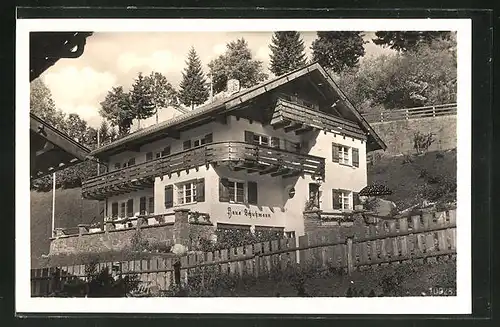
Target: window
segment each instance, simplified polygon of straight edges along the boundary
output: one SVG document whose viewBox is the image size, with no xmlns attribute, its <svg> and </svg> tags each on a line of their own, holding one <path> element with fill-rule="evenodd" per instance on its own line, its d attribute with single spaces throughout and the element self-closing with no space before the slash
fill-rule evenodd
<svg viewBox="0 0 500 327">
<path fill-rule="evenodd" d="M 148 212 L 149 214 L 153 214 L 155 210 L 154 209 L 154 197 L 150 197 L 148 201 Z"/>
<path fill-rule="evenodd" d="M 112 205 L 112 215 L 111 213 L 112 218 L 117 218 L 118 216 L 118 202 L 113 202 Z"/>
<path fill-rule="evenodd" d="M 192 181 L 187 183 L 177 185 L 177 204 L 183 204 L 192 203 L 196 201 L 196 182 Z"/>
<path fill-rule="evenodd" d="M 192 141 L 193 147 L 197 147 L 203 145 L 214 142 L 213 141 L 213 135 L 214 134 L 210 133 L 201 138 L 193 139 Z"/>
<path fill-rule="evenodd" d="M 121 168 L 121 164 L 119 163 L 115 163 L 114 167 L 116 171 L 117 170 Z"/>
<path fill-rule="evenodd" d="M 256 134 L 254 134 L 253 137 L 253 142 L 254 144 L 263 145 L 269 145 L 269 137 L 264 135 Z"/>
<path fill-rule="evenodd" d="M 120 205 L 120 218 L 124 218 L 125 216 L 126 203 L 124 202 L 123 201 Z"/>
<path fill-rule="evenodd" d="M 332 144 L 332 161 L 337 162 L 344 165 L 351 165 L 354 167 L 359 167 L 359 148 L 349 147 L 333 143 Z"/>
<path fill-rule="evenodd" d="M 146 152 L 146 161 L 150 161 L 153 160 L 153 154 L 152 152 L 148 152 L 147 154 Z"/>
<path fill-rule="evenodd" d="M 350 163 L 349 154 L 349 148 L 344 146 L 339 146 L 339 163 L 348 165 Z"/>
<path fill-rule="evenodd" d="M 333 209 L 345 211 L 343 210 L 352 210 L 352 200 L 353 196 L 351 191 L 343 190 L 334 190 L 332 191 L 333 195 Z"/>
<path fill-rule="evenodd" d="M 127 216 L 130 217 L 134 216 L 134 201 L 133 199 L 129 199 L 127 202 Z"/>
<path fill-rule="evenodd" d="M 257 183 L 250 181 L 246 183 L 242 181 L 230 180 L 226 178 L 221 178 L 219 184 L 219 202 L 245 203 L 254 204 L 258 204 L 258 192 Z"/>
<path fill-rule="evenodd" d="M 140 215 L 145 215 L 146 213 L 146 197 L 141 197 L 140 200 L 140 206 L 139 211 Z"/>
<path fill-rule="evenodd" d="M 229 197 L 229 201 L 232 202 L 239 203 L 243 203 L 244 201 L 244 184 L 243 182 L 233 181 L 229 181 L 228 187 Z"/>
</svg>

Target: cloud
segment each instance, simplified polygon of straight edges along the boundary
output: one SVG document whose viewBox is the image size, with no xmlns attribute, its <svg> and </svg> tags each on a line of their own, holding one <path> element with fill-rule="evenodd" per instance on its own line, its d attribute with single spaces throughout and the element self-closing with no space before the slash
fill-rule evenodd
<svg viewBox="0 0 500 327">
<path fill-rule="evenodd" d="M 96 123 L 95 115 L 98 115 L 98 105 L 104 98 L 107 92 L 116 82 L 116 76 L 108 72 L 99 72 L 90 67 L 86 66 L 82 68 L 78 68 L 69 66 L 57 71 L 53 71 L 49 72 L 43 76 L 44 82 L 51 91 L 53 99 L 57 107 L 66 113 L 76 113 L 86 120 L 91 120 Z"/>
<path fill-rule="evenodd" d="M 218 56 L 222 54 L 226 51 L 226 44 L 222 43 L 218 44 L 217 44 L 212 47 L 213 53 L 216 55 L 214 56 Z"/>
<path fill-rule="evenodd" d="M 174 55 L 171 51 L 166 50 L 154 51 L 150 55 L 141 56 L 131 52 L 124 53 L 119 56 L 117 62 L 117 66 L 121 73 L 126 73 L 132 70 L 147 68 L 148 70 L 155 71 L 166 74 L 179 71 L 179 67 L 182 67 L 184 60 Z"/>
</svg>

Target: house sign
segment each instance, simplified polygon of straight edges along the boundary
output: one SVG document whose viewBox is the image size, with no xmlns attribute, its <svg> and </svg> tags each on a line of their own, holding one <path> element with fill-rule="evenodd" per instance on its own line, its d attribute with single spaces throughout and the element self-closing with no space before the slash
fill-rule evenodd
<svg viewBox="0 0 500 327">
<path fill-rule="evenodd" d="M 251 210 L 247 208 L 243 209 L 234 208 L 232 207 L 228 207 L 227 212 L 229 220 L 233 217 L 239 217 L 244 216 L 242 217 L 257 218 L 270 218 L 271 214 L 267 213 L 263 213 L 255 210 Z"/>
</svg>

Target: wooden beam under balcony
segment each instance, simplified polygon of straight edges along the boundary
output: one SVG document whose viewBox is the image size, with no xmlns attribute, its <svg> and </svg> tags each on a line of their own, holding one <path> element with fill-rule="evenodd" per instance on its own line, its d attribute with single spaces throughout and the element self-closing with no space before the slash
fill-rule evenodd
<svg viewBox="0 0 500 327">
<path fill-rule="evenodd" d="M 301 171 L 294 171 L 290 173 L 282 176 L 282 178 L 290 178 L 299 176 L 303 175 L 303 172 Z"/>
<path fill-rule="evenodd" d="M 300 123 L 294 123 L 284 128 L 285 133 L 286 133 L 299 129 L 304 128 L 304 125 Z"/>
<path fill-rule="evenodd" d="M 291 171 L 290 169 L 286 168 L 284 169 L 278 170 L 277 172 L 273 173 L 271 173 L 271 177 L 275 177 L 285 175 L 290 173 Z"/>
<path fill-rule="evenodd" d="M 275 130 L 282 128 L 290 124 L 291 122 L 287 120 L 283 119 L 280 117 L 276 118 L 273 118 L 273 119 L 270 124 L 273 128 Z"/>
<path fill-rule="evenodd" d="M 314 128 L 309 126 L 305 126 L 307 127 L 304 127 L 295 131 L 296 136 L 297 135 L 300 135 L 305 133 L 310 132 L 314 130 Z"/>
<path fill-rule="evenodd" d="M 261 175 L 274 173 L 279 171 L 281 169 L 280 166 L 270 166 L 270 168 L 267 168 L 267 169 L 260 172 Z"/>
</svg>

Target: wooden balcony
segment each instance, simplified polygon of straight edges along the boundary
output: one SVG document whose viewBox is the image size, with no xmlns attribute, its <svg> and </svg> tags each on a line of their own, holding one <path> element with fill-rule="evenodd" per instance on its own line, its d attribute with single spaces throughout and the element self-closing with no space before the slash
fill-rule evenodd
<svg viewBox="0 0 500 327">
<path fill-rule="evenodd" d="M 359 139 L 366 139 L 367 137 L 357 123 L 352 121 L 323 112 L 316 107 L 300 101 L 296 101 L 292 98 L 285 99 L 283 96 L 277 99 L 275 110 L 272 117 L 271 124 L 275 129 L 284 128 L 285 132 L 295 131 L 297 135 L 314 129 L 332 131 Z"/>
<path fill-rule="evenodd" d="M 201 146 L 160 158 L 131 166 L 94 177 L 84 182 L 82 188 L 83 197 L 91 199 L 103 199 L 114 195 L 127 193 L 136 190 L 153 187 L 155 177 L 170 176 L 175 173 L 180 174 L 184 170 L 197 169 L 201 166 L 218 165 L 224 165 L 235 171 L 244 170 L 250 173 L 268 174 L 273 177 L 282 176 L 286 178 L 304 174 L 308 174 L 323 178 L 325 169 L 325 159 L 320 157 L 288 151 L 281 149 L 241 142 L 218 142 Z"/>
</svg>

